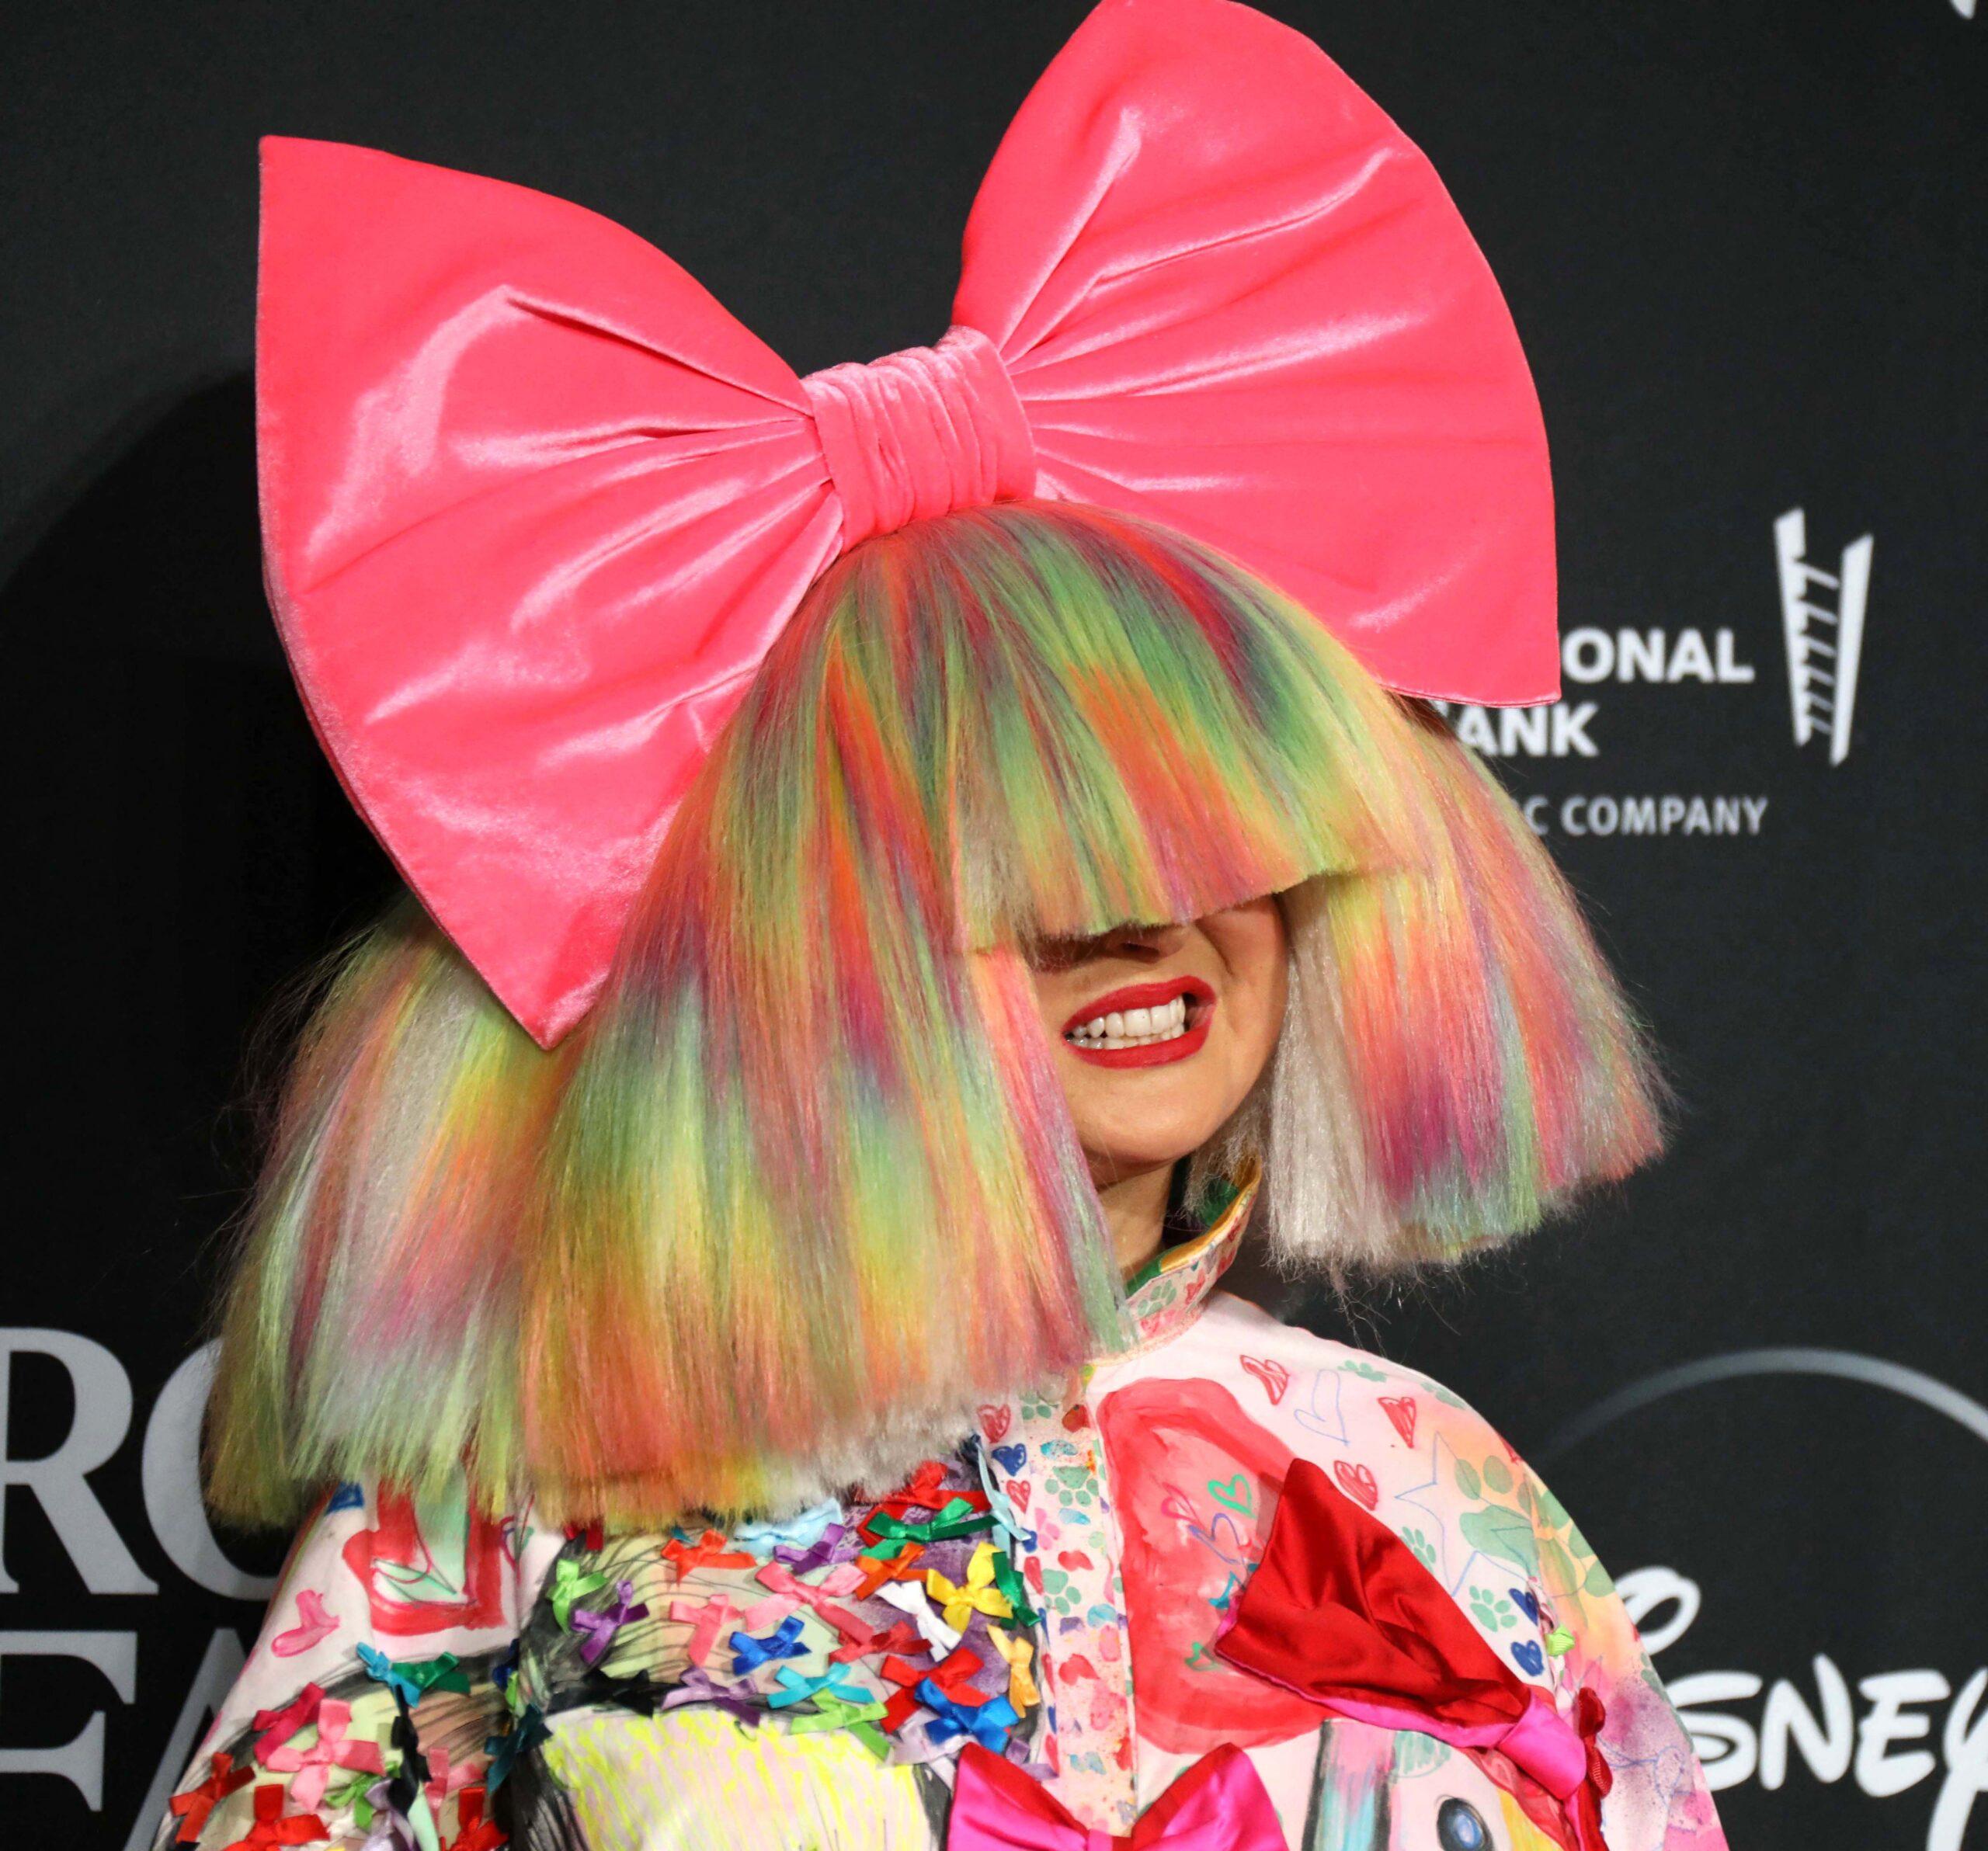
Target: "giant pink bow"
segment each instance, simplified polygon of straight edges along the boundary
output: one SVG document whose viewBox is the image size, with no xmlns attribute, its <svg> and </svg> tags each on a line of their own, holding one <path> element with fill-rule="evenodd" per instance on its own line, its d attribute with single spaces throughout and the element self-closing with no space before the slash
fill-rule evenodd
<svg viewBox="0 0 1988 1851">
<path fill-rule="evenodd" d="M 958 1767 L 947 1842 L 947 1851 L 1284 1851 L 1286 1839 L 1267 1790 L 1246 1754 L 1231 1745 L 1217 1749 L 1182 1773 L 1127 1834 L 1118 1836 L 1083 1826 L 1045 1788 L 1015 1766 L 975 1744 L 964 1749 Z"/>
<path fill-rule="evenodd" d="M 808 585 L 842 550 L 916 517 L 1018 496 L 1069 498 L 1147 516 L 1229 553 L 1305 605 L 1393 689 L 1482 703 L 1538 703 L 1557 693 L 1551 495 L 1538 401 L 1508 312 L 1485 262 L 1428 162 L 1368 98 L 1302 36 L 1229 0 L 1103 0 L 1033 89 L 1001 144 L 969 218 L 952 330 L 936 346 L 799 378 L 671 260 L 612 222 L 533 191 L 349 146 L 278 138 L 265 142 L 257 371 L 261 488 L 270 595 L 310 714 L 356 804 L 433 914 L 523 1025 L 549 1046 L 584 1013 L 603 981 L 638 886 L 687 784 Z"/>
</svg>

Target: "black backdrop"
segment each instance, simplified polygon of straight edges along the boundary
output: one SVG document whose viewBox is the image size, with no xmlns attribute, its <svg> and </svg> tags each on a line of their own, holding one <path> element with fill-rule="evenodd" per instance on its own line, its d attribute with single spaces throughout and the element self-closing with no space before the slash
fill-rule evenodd
<svg viewBox="0 0 1988 1851">
<path fill-rule="evenodd" d="M 1737 1847 L 1988 1846 L 1988 1344 L 1982 1335 L 1983 869 L 1984 116 L 1988 30 L 1968 0 L 1680 0 L 1654 9 L 1576 0 L 1284 0 L 1273 9 L 1321 41 L 1434 158 L 1504 284 L 1538 376 L 1556 459 L 1569 686 L 1543 738 L 1458 714 L 1531 805 L 1665 1044 L 1682 1103 L 1673 1155 L 1598 1210 L 1461 1278 L 1366 1311 L 1360 1334 L 1478 1401 L 1552 1481 L 1625 1583 L 1710 1763 Z M 390 877 L 318 759 L 262 610 L 255 540 L 250 389 L 255 135 L 269 130 L 351 140 L 525 182 L 603 210 L 664 246 L 802 371 L 933 339 L 946 322 L 958 234 L 978 175 L 1015 103 L 1083 10 L 1080 0 L 995 5 L 315 5 L 85 3 L 9 26 L 0 243 L 0 555 L 8 744 L 11 1185 L 0 1335 L 6 1483 L 0 1619 L 0 1818 L 6 1841 L 117 1851 L 178 1766 L 247 1635 L 273 1548 L 207 1532 L 192 1491 L 201 1311 L 247 1159 L 242 1061 L 248 1028 L 281 981 L 377 906 Z M 1858 674 L 1812 682 L 1796 727 L 1793 669 L 1845 664 L 1856 636 Z"/>
</svg>

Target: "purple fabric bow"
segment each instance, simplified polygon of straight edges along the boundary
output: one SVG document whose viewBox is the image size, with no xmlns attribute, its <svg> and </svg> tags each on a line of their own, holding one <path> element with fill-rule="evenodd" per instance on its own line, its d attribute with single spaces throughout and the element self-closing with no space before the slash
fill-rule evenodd
<svg viewBox="0 0 1988 1851">
<path fill-rule="evenodd" d="M 382 1778 L 368 1789 L 365 1799 L 372 1811 L 372 1826 L 360 1851 L 420 1851 L 419 1843 L 410 1818 L 392 1804 L 390 1780 Z"/>
<path fill-rule="evenodd" d="M 578 1607 L 571 1610 L 571 1630 L 580 1637 L 579 1651 L 582 1661 L 589 1666 L 597 1664 L 606 1652 L 620 1626 L 646 1617 L 650 1611 L 645 1604 L 632 1603 L 633 1588 L 632 1581 L 624 1579 L 617 1583 L 613 1602 L 600 1611 Z"/>
<path fill-rule="evenodd" d="M 663 1698 L 659 1707 L 665 1710 L 704 1703 L 723 1710 L 748 1724 L 756 1725 L 763 1719 L 763 1707 L 728 1686 L 718 1683 L 702 1667 L 689 1668 L 681 1681 Z"/>
<path fill-rule="evenodd" d="M 773 1550 L 773 1557 L 797 1574 L 807 1573 L 828 1563 L 846 1532 L 843 1524 L 830 1523 L 815 1541 L 805 1548 L 790 1544 L 777 1544 Z"/>
</svg>

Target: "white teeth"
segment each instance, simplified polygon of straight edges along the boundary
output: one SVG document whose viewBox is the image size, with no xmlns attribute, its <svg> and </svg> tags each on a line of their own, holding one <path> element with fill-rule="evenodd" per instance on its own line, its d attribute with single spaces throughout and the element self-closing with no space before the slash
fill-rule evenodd
<svg viewBox="0 0 1988 1851">
<path fill-rule="evenodd" d="M 1065 1037 L 1076 1045 L 1106 1049 L 1142 1047 L 1177 1038 L 1186 1032 L 1187 1001 L 1183 995 L 1155 1008 L 1114 1012 L 1093 1018 L 1068 1030 Z"/>
</svg>

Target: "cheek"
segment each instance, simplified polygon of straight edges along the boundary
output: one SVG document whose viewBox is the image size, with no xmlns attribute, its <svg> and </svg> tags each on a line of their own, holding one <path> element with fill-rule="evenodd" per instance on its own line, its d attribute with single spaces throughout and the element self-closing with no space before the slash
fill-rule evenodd
<svg viewBox="0 0 1988 1851">
<path fill-rule="evenodd" d="M 1232 1005 L 1232 1025 L 1239 1055 L 1260 1070 L 1274 1051 L 1283 1023 L 1288 992 L 1288 953 L 1280 920 L 1270 926 L 1258 926 L 1246 943 L 1232 946 L 1230 995 Z M 1253 1084 L 1256 1071 L 1248 1077 Z"/>
</svg>

